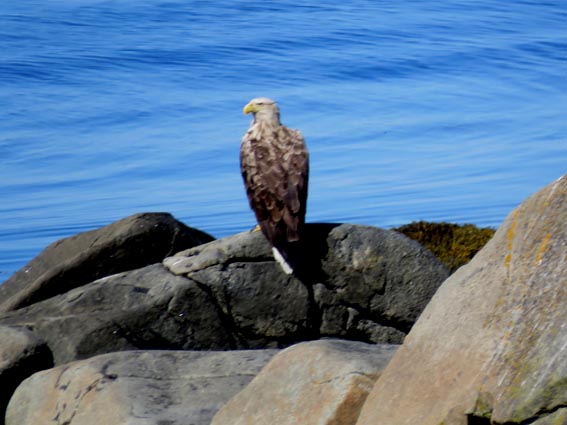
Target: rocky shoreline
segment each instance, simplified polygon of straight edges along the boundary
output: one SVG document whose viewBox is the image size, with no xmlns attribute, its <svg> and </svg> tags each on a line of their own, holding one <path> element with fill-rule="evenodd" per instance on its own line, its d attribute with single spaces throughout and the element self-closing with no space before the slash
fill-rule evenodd
<svg viewBox="0 0 567 425">
<path fill-rule="evenodd" d="M 269 246 L 260 233 L 246 232 L 218 240 L 163 213 L 143 213 L 54 243 L 0 286 L 0 416 L 6 425 L 149 424 L 161 425 L 290 424 L 362 425 L 379 423 L 398 424 L 566 424 L 567 387 L 562 386 L 567 374 L 566 309 L 561 305 L 567 290 L 567 177 L 563 177 L 535 194 L 517 208 L 471 262 L 451 275 L 447 266 L 422 245 L 396 231 L 349 224 L 308 224 L 307 269 L 298 277 L 283 274 L 273 260 Z M 421 225 L 407 231 L 422 231 Z"/>
</svg>

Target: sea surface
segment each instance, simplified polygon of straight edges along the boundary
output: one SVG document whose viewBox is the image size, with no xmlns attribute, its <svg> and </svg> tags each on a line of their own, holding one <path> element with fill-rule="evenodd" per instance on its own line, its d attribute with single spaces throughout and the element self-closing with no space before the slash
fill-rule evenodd
<svg viewBox="0 0 567 425">
<path fill-rule="evenodd" d="M 564 0 L 420 0 L 380 1 L 134 0 L 1 0 L 0 11 L 0 283 L 55 240 L 101 226 L 137 212 L 168 211 L 187 224 L 220 237 L 250 229 L 254 223 L 242 186 L 238 157 L 241 138 L 251 119 L 242 115 L 242 108 L 252 97 L 267 96 L 279 101 L 283 123 L 304 133 L 312 160 L 307 221 L 350 222 L 388 228 L 418 220 L 443 221 L 497 227 L 523 199 L 567 172 L 567 8 Z"/>
</svg>

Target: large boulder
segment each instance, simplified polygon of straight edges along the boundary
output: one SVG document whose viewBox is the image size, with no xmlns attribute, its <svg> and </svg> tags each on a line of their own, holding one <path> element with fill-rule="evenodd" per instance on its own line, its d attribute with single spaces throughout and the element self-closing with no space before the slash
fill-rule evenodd
<svg viewBox="0 0 567 425">
<path fill-rule="evenodd" d="M 444 266 L 429 252 L 416 243 L 397 233 L 369 227 L 348 225 L 312 225 L 308 227 L 311 244 L 309 259 L 312 269 L 306 281 L 284 274 L 271 256 L 271 250 L 261 233 L 247 232 L 189 249 L 164 260 L 165 266 L 158 264 L 109 276 L 0 316 L 0 324 L 27 326 L 48 343 L 57 365 L 112 351 L 142 349 L 193 349 L 204 350 L 285 347 L 297 342 L 328 336 L 373 342 L 399 343 L 448 273 Z"/>
<path fill-rule="evenodd" d="M 297 344 L 277 354 L 249 385 L 228 402 L 215 416 L 211 425 L 263 425 L 267 424 L 280 425 L 354 425 L 364 402 L 374 383 L 395 352 L 398 346 L 392 345 L 372 345 L 354 341 L 334 340 L 322 340 Z"/>
<path fill-rule="evenodd" d="M 567 176 L 563 176 L 528 199 L 511 213 L 492 239 L 469 264 L 461 268 L 441 286 L 378 381 L 364 406 L 357 425 L 389 424 L 454 425 L 477 424 L 567 424 L 567 310 L 565 303 L 567 294 Z"/>
<path fill-rule="evenodd" d="M 6 425 L 50 425 L 55 424 L 108 425 L 148 425 L 152 424 L 185 425 L 209 425 L 215 412 L 250 381 L 276 352 L 274 349 L 224 352 L 159 351 L 137 351 L 106 354 L 34 374 L 20 385 L 11 400 L 7 410 Z"/>
<path fill-rule="evenodd" d="M 181 250 L 213 240 L 211 236 L 201 231 L 187 227 L 167 213 L 141 213 L 123 219 L 99 229 L 82 233 L 58 241 L 50 245 L 37 256 L 0 286 L 0 312 L 12 311 L 65 292 L 99 278 L 127 270 L 131 270 L 159 262 L 165 257 Z"/>
<path fill-rule="evenodd" d="M 235 328 L 244 333 L 237 338 L 252 341 L 267 330 L 282 342 L 299 327 L 308 339 L 322 336 L 337 337 L 380 343 L 400 343 L 440 284 L 448 275 L 448 271 L 436 257 L 417 243 L 398 233 L 373 227 L 344 224 L 310 224 L 306 227 L 305 268 L 298 277 L 284 274 L 273 260 L 269 246 L 259 232 L 248 232 L 189 249 L 164 260 L 164 265 L 173 273 L 187 277 L 197 282 L 218 301 L 223 313 L 230 317 Z M 291 329 L 283 328 L 280 319 L 273 323 L 274 316 L 289 316 Z M 301 311 L 300 317 L 289 309 Z"/>
<path fill-rule="evenodd" d="M 225 327 L 212 298 L 191 280 L 171 274 L 160 263 L 139 269 L 110 276 L 69 291 L 65 293 L 0 316 L 0 323 L 12 325 L 28 326 L 37 335 L 47 342 L 57 365 L 76 360 L 114 351 L 142 349 L 197 349 L 206 350 L 237 348 L 230 345 L 230 333 Z"/>
</svg>

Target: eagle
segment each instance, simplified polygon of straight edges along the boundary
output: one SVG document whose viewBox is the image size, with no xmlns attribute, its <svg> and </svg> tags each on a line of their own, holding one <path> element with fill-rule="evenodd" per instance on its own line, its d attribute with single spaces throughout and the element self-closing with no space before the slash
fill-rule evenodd
<svg viewBox="0 0 567 425">
<path fill-rule="evenodd" d="M 243 109 L 244 114 L 252 114 L 254 119 L 242 139 L 240 154 L 241 170 L 249 202 L 263 234 L 272 246 L 273 255 L 286 274 L 292 274 L 301 260 L 301 245 L 304 229 L 308 188 L 309 158 L 305 142 L 300 131 L 281 125 L 279 108 L 274 100 L 267 98 L 254 98 Z"/>
</svg>

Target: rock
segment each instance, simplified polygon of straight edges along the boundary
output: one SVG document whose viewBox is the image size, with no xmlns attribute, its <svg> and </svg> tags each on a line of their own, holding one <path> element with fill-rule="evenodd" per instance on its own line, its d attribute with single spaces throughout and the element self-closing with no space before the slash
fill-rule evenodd
<svg viewBox="0 0 567 425">
<path fill-rule="evenodd" d="M 36 372 L 51 367 L 53 364 L 52 356 L 45 342 L 41 340 L 28 330 L 20 327 L 0 326 L 0 412 L 0 424 L 3 424 L 7 404 L 13 392 L 22 381 Z"/>
<path fill-rule="evenodd" d="M 414 323 L 439 286 L 448 276 L 448 271 L 434 255 L 417 243 L 396 232 L 365 226 L 342 225 L 332 229 L 326 238 L 326 253 L 322 261 L 322 270 L 328 278 L 323 283 L 326 288 L 331 289 L 338 305 L 356 310 L 359 316 L 348 315 L 353 333 L 370 337 L 365 331 L 368 320 L 378 327 L 399 330 L 405 335 Z M 388 330 L 384 337 L 369 339 L 373 342 L 401 343 L 401 339 L 390 340 Z M 325 311 L 325 302 L 321 301 L 323 311 Z"/>
<path fill-rule="evenodd" d="M 189 228 L 166 213 L 142 213 L 125 218 L 100 229 L 82 233 L 72 237 L 63 239 L 52 244 L 0 286 L 0 312 L 15 310 L 62 293 L 102 277 L 160 262 L 166 256 L 187 248 L 211 241 L 212 237 L 198 230 Z"/>
<path fill-rule="evenodd" d="M 229 401 L 215 416 L 211 425 L 297 425 L 354 425 L 363 403 L 380 373 L 396 351 L 397 346 L 389 345 L 371 345 L 359 342 L 336 340 L 322 340 L 297 344 L 277 354 L 246 388 Z"/>
<path fill-rule="evenodd" d="M 231 333 L 236 348 L 282 347 L 298 341 L 317 338 L 316 320 L 311 317 L 312 304 L 309 295 L 309 289 L 300 281 L 281 272 L 271 255 L 271 249 L 260 232 L 240 234 L 187 250 L 164 260 L 164 265 L 177 274 L 181 274 L 198 283 L 199 287 L 209 294 L 219 309 L 225 325 Z"/>
<path fill-rule="evenodd" d="M 448 272 L 434 256 L 416 243 L 399 234 L 370 227 L 346 225 L 310 225 L 310 262 L 313 268 L 307 281 L 283 274 L 272 258 L 270 248 L 261 234 L 248 232 L 201 245 L 164 260 L 164 264 L 177 275 L 158 264 L 109 276 L 0 316 L 0 324 L 27 326 L 48 344 L 57 365 L 107 352 L 138 349 L 218 350 L 285 347 L 298 342 L 327 336 L 374 342 L 399 343 Z"/>
<path fill-rule="evenodd" d="M 139 425 L 209 425 L 214 414 L 224 403 L 244 387 L 251 380 L 276 352 L 275 350 L 216 352 L 168 351 L 135 351 L 106 354 L 34 374 L 19 386 L 8 406 L 5 425 L 49 425 L 53 424 L 110 425 L 134 424 Z"/>
<path fill-rule="evenodd" d="M 107 277 L 63 294 L 1 316 L 0 323 L 27 326 L 47 342 L 58 365 L 68 362 L 114 351 L 140 349 L 199 349 L 206 350 L 236 348 L 231 346 L 231 335 L 225 326 L 211 297 L 192 280 L 172 275 L 158 263 L 144 268 Z"/>
<path fill-rule="evenodd" d="M 567 175 L 527 199 L 511 213 L 492 239 L 469 264 L 461 268 L 441 286 L 374 387 L 364 406 L 357 425 L 383 423 L 391 425 L 412 424 L 430 425 L 501 424 L 565 424 L 567 399 L 567 311 L 565 304 L 567 291 Z"/>
<path fill-rule="evenodd" d="M 162 260 L 173 248 L 202 242 L 206 237 L 191 239 L 176 221 L 170 216 L 145 214 L 128 218 L 102 229 L 64 240 L 51 246 L 30 263 L 28 273 L 21 271 L 3 285 L 0 325 L 30 329 L 32 337 L 45 342 L 51 364 L 38 363 L 40 369 L 106 353 L 134 350 L 228 350 L 285 347 L 297 342 L 331 336 L 375 342 L 400 342 L 448 272 L 434 256 L 418 244 L 397 233 L 369 227 L 349 225 L 308 225 L 307 268 L 299 277 L 285 275 L 274 261 L 269 246 L 261 234 L 248 232 L 197 246 Z M 57 399 L 45 401 L 46 408 L 61 409 L 52 417 L 67 418 L 76 396 L 80 403 L 98 393 L 83 389 L 99 380 L 69 375 L 69 386 L 78 385 L 76 392 L 57 406 Z M 126 408 L 103 408 L 104 404 L 120 403 L 121 395 L 104 392 L 93 410 L 115 416 L 101 419 L 95 415 L 98 422 L 128 420 Z M 36 409 L 43 409 L 40 399 L 26 392 L 18 396 L 23 407 L 13 407 L 11 415 L 23 421 Z M 6 400 L 17 383 L 34 371 L 27 371 L 11 388 L 1 378 L 0 387 L 7 388 Z M 107 383 L 108 377 L 99 374 L 100 382 Z M 23 413 L 27 402 L 31 408 Z"/>
<path fill-rule="evenodd" d="M 303 316 L 294 320 L 307 340 L 321 336 L 340 337 L 375 342 L 400 343 L 440 284 L 448 275 L 448 271 L 435 256 L 415 242 L 395 232 L 372 227 L 351 225 L 309 224 L 306 228 L 306 264 L 311 266 L 298 278 L 280 273 L 271 256 L 270 248 L 260 233 L 249 232 L 209 243 L 184 251 L 164 260 L 164 265 L 175 274 L 186 276 L 202 284 L 223 307 L 223 312 L 234 317 L 236 327 L 246 330 L 245 340 L 256 338 L 258 329 L 265 329 L 273 314 L 285 315 L 290 308 L 289 300 L 293 298 L 294 310 L 299 309 Z M 272 325 L 271 332 L 283 337 L 283 332 L 289 334 L 290 329 L 275 330 Z M 258 303 L 257 295 L 268 294 L 267 303 Z M 264 322 L 259 321 L 258 311 L 264 313 Z M 288 295 L 279 294 L 285 287 Z"/>
<path fill-rule="evenodd" d="M 560 409 L 545 416 L 535 421 L 530 425 L 562 425 L 567 424 L 567 408 L 561 408 Z"/>
</svg>

